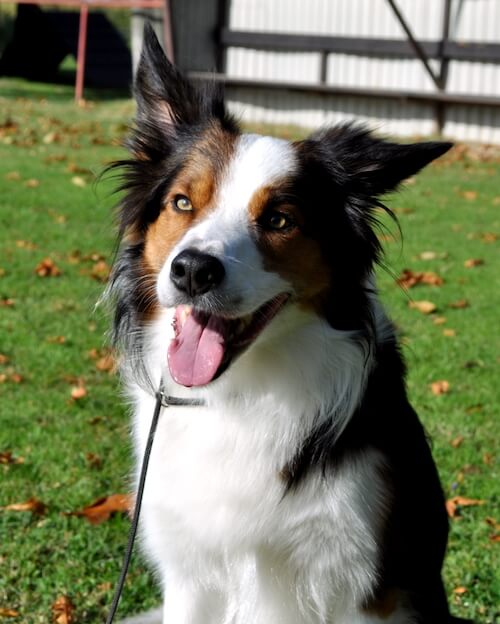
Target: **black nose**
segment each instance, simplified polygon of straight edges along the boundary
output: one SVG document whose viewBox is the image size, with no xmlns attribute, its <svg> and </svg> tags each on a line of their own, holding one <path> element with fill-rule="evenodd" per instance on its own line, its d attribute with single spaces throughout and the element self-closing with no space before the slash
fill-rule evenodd
<svg viewBox="0 0 500 624">
<path fill-rule="evenodd" d="M 225 271 L 221 262 L 215 257 L 205 253 L 192 249 L 186 249 L 176 256 L 172 262 L 171 267 L 170 277 L 174 285 L 180 290 L 191 296 L 204 294 L 219 285 L 225 275 Z"/>
</svg>

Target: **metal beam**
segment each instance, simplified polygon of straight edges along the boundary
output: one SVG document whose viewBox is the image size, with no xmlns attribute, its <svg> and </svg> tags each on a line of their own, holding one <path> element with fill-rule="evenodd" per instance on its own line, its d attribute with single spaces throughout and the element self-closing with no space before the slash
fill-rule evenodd
<svg viewBox="0 0 500 624">
<path fill-rule="evenodd" d="M 414 49 L 415 53 L 421 61 L 425 69 L 433 82 L 438 89 L 443 89 L 443 86 L 438 76 L 436 76 L 429 63 L 427 56 L 419 43 L 415 38 L 409 26 L 401 13 L 394 0 L 387 0 L 395 15 L 406 34 L 410 43 Z"/>
<path fill-rule="evenodd" d="M 443 102 L 448 104 L 465 105 L 473 105 L 493 107 L 500 107 L 500 97 L 472 95 L 467 95 L 437 91 L 428 92 L 391 89 L 380 89 L 345 87 L 330 85 L 269 81 L 238 78 L 231 78 L 224 75 L 201 72 L 193 72 L 188 74 L 191 79 L 200 81 L 221 82 L 230 87 L 235 87 L 290 92 L 310 93 L 320 95 L 330 95 L 360 97 L 368 97 L 372 98 L 398 100 L 402 102 L 415 101 L 428 103 Z"/>
</svg>

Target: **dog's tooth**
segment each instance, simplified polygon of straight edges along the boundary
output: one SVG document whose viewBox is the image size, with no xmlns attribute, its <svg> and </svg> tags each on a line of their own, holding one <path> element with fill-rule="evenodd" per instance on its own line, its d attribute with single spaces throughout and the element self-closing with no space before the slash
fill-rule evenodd
<svg viewBox="0 0 500 624">
<path fill-rule="evenodd" d="M 181 324 L 184 324 L 187 318 L 192 312 L 192 307 L 187 305 L 183 305 L 179 313 Z"/>
</svg>

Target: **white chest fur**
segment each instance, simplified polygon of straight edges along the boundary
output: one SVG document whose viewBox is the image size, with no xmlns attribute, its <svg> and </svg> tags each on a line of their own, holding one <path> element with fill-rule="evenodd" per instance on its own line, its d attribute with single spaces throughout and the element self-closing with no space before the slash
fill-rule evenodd
<svg viewBox="0 0 500 624">
<path fill-rule="evenodd" d="M 161 414 L 150 463 L 144 497 L 142 523 L 145 548 L 163 578 L 166 595 L 166 624 L 318 624 L 366 621 L 354 618 L 358 606 L 369 596 L 375 582 L 378 558 L 377 539 L 387 497 L 379 472 L 384 458 L 371 449 L 345 462 L 329 479 L 312 474 L 297 489 L 287 493 L 281 470 L 292 459 L 315 422 L 327 413 L 342 412 L 339 423 L 355 409 L 364 385 L 366 361 L 363 351 L 347 336 L 332 332 L 315 322 L 291 344 L 278 339 L 247 353 L 217 382 L 201 393 L 207 406 L 167 408 Z M 154 407 L 154 400 L 136 387 L 134 428 L 137 458 L 142 455 Z M 153 379 L 168 375 L 163 366 L 166 336 L 160 335 L 168 324 L 164 321 L 152 330 L 149 369 Z M 182 390 L 168 386 L 167 391 L 178 395 Z"/>
</svg>

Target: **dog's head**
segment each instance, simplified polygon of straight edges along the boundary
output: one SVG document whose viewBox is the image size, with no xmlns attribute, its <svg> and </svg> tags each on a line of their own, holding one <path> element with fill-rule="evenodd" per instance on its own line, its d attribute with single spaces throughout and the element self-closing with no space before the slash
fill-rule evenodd
<svg viewBox="0 0 500 624">
<path fill-rule="evenodd" d="M 174 380 L 187 386 L 208 384 L 221 373 L 270 326 L 278 324 L 280 311 L 287 306 L 299 306 L 323 317 L 336 329 L 364 329 L 369 321 L 367 287 L 369 275 L 381 252 L 374 229 L 376 209 L 382 206 L 378 198 L 449 149 L 450 144 L 432 142 L 400 146 L 374 137 L 363 127 L 346 125 L 315 133 L 307 139 L 293 143 L 271 137 L 242 133 L 225 108 L 220 90 L 212 85 L 197 89 L 167 61 L 150 27 L 146 29 L 144 47 L 135 83 L 137 107 L 136 127 L 128 143 L 134 159 L 125 162 L 127 193 L 121 205 L 121 231 L 136 272 L 134 301 L 140 318 L 149 318 L 162 308 L 174 308 L 175 337 L 168 349 L 169 365 Z"/>
</svg>

